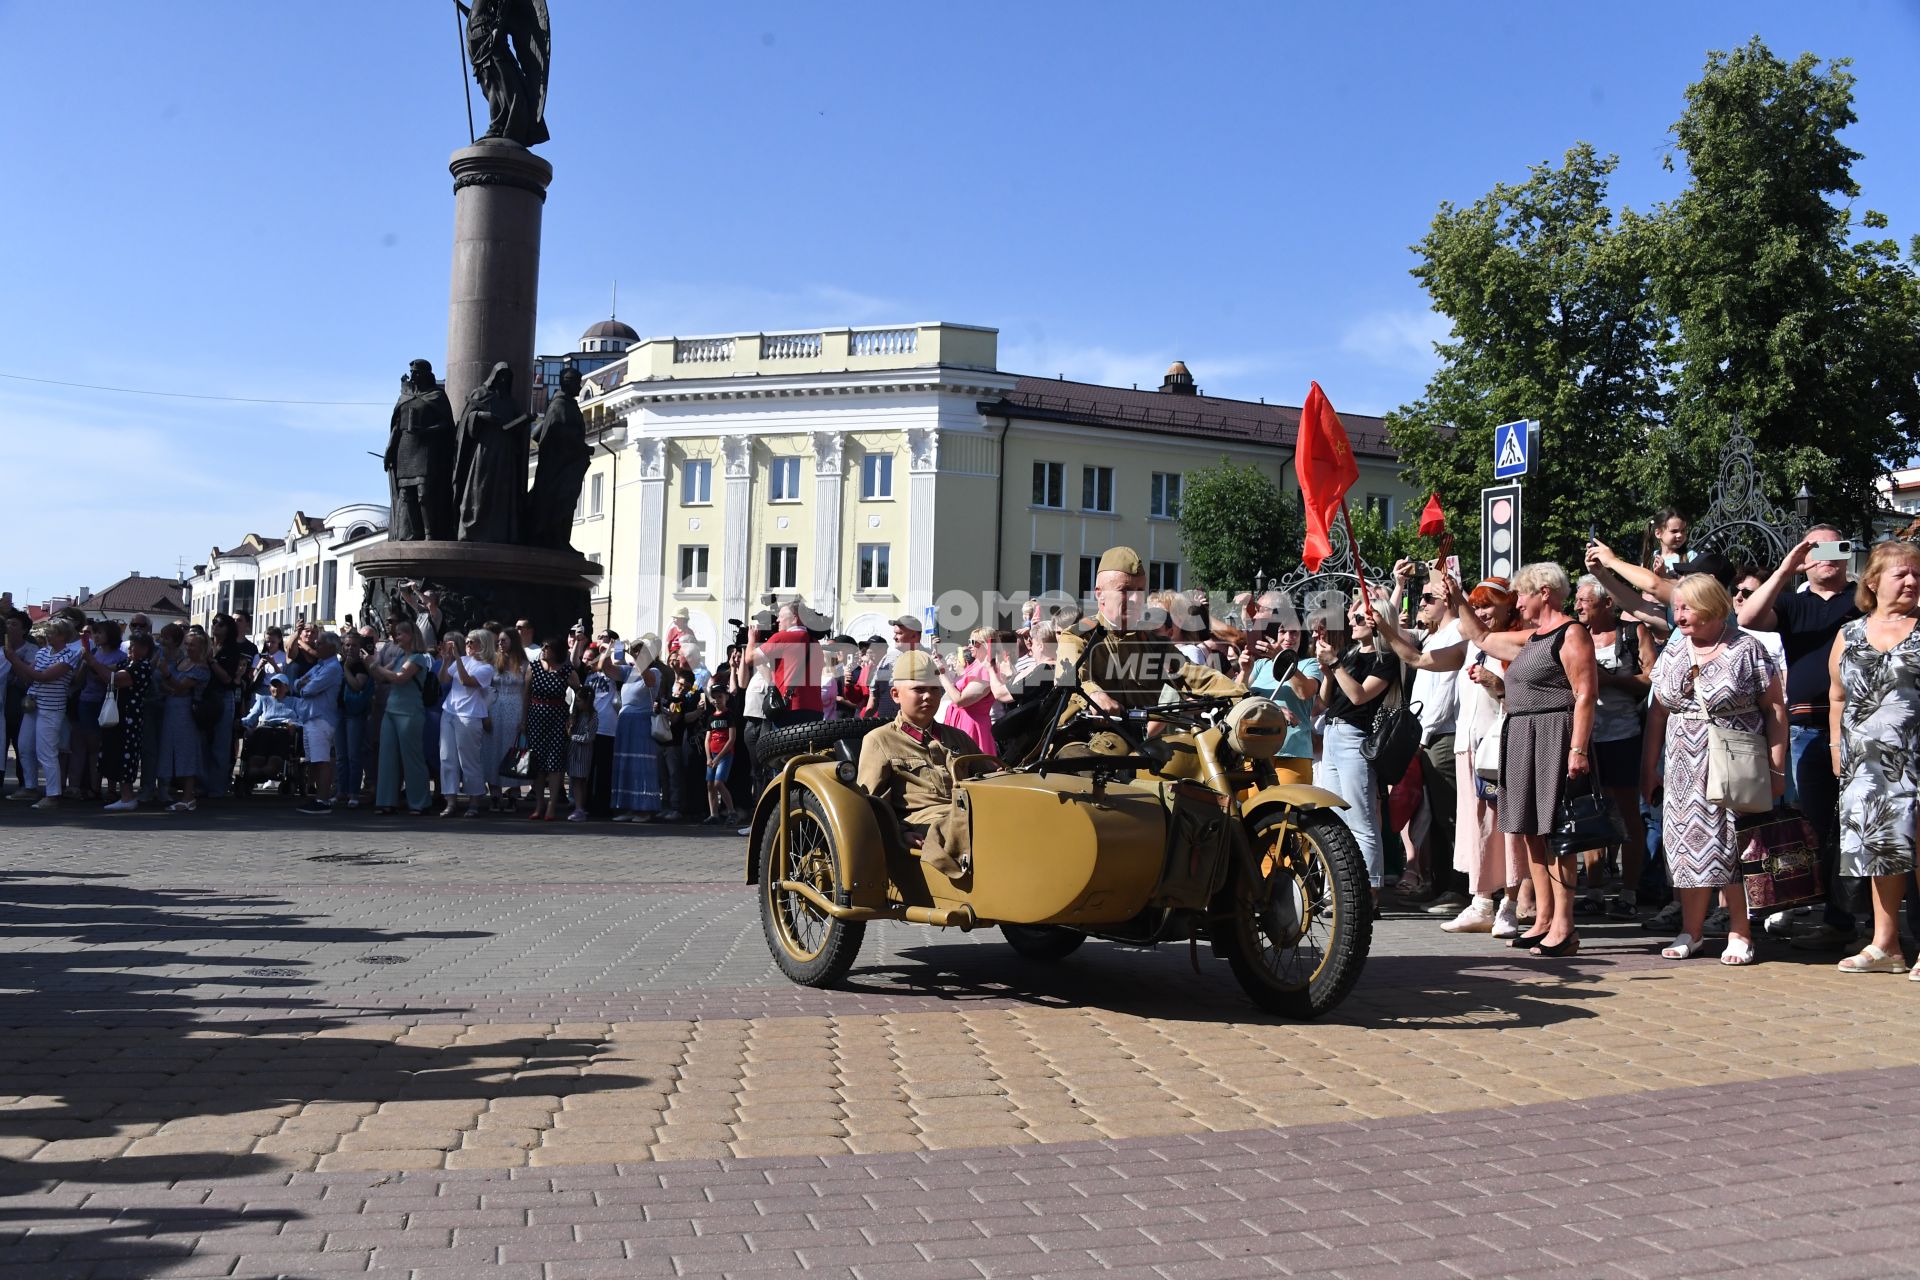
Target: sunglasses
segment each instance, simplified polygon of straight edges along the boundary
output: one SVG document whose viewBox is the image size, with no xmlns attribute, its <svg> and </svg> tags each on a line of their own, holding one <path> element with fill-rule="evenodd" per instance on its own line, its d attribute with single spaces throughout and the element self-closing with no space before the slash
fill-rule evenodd
<svg viewBox="0 0 1920 1280">
<path fill-rule="evenodd" d="M 1421 604 L 1428 604 L 1440 602 L 1444 597 L 1428 592 L 1423 592 L 1420 597 Z"/>
<path fill-rule="evenodd" d="M 1732 594 L 1734 598 L 1751 597 L 1755 592 L 1754 588 L 1739 587 L 1734 590 Z"/>
</svg>

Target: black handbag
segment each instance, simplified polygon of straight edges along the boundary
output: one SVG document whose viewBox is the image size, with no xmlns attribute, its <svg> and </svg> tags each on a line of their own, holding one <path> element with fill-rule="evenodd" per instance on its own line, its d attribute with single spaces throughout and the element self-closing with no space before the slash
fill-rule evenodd
<svg viewBox="0 0 1920 1280">
<path fill-rule="evenodd" d="M 1362 755 L 1373 764 L 1376 778 L 1384 786 L 1390 787 L 1404 777 L 1421 745 L 1422 727 L 1420 716 L 1421 704 L 1416 702 L 1380 709 L 1362 746 Z"/>
<path fill-rule="evenodd" d="M 1603 849 L 1624 841 L 1626 832 L 1619 814 L 1590 771 L 1585 792 L 1576 789 L 1580 785 L 1570 778 L 1556 810 L 1553 830 L 1545 837 L 1549 854 L 1554 857 L 1565 857 L 1596 849 Z"/>
</svg>

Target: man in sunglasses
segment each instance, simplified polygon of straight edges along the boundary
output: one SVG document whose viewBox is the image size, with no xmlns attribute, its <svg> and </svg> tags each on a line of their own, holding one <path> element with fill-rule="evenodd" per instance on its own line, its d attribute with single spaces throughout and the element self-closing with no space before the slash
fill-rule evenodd
<svg viewBox="0 0 1920 1280">
<path fill-rule="evenodd" d="M 1457 797 L 1454 752 L 1459 699 L 1457 673 L 1464 661 L 1465 643 L 1446 597 L 1444 573 L 1404 559 L 1395 565 L 1395 590 L 1391 601 L 1382 609 L 1381 636 L 1414 670 L 1408 701 L 1419 706 L 1423 788 L 1429 811 L 1429 833 L 1414 876 L 1404 877 L 1397 895 L 1407 902 L 1428 907 L 1433 914 L 1450 915 L 1468 905 L 1464 873 L 1453 870 Z M 1417 582 L 1421 587 L 1414 619 L 1418 636 L 1396 634 L 1404 598 Z"/>
</svg>

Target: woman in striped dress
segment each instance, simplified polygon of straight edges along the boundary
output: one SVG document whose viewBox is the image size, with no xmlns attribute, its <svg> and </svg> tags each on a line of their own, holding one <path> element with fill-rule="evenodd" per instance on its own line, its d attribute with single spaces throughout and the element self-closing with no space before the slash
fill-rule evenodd
<svg viewBox="0 0 1920 1280">
<path fill-rule="evenodd" d="M 620 685 L 613 760 L 613 821 L 622 822 L 646 820 L 659 811 L 661 798 L 658 765 L 658 748 L 651 735 L 653 711 L 658 693 L 659 670 L 652 662 L 650 653 L 643 644 L 632 656 L 634 660 L 632 675 Z"/>
<path fill-rule="evenodd" d="M 1460 618 L 1463 636 L 1487 656 L 1510 664 L 1504 676 L 1505 720 L 1497 812 L 1498 826 L 1525 854 L 1536 902 L 1535 930 L 1512 941 L 1537 956 L 1567 956 L 1578 952 L 1579 939 L 1572 919 L 1577 858 L 1550 858 L 1546 843 L 1569 780 L 1584 783 L 1590 772 L 1589 752 L 1597 694 L 1597 671 L 1591 637 L 1565 612 L 1572 585 L 1560 566 L 1542 561 L 1521 567 L 1512 583 L 1520 629 L 1491 632 L 1469 607 L 1456 582 L 1448 581 L 1449 596 Z"/>
<path fill-rule="evenodd" d="M 509 629 L 500 633 L 495 661 L 496 674 L 492 690 L 491 743 L 488 749 L 495 771 L 493 808 L 500 811 L 512 811 L 517 803 L 520 780 L 499 771 L 509 754 L 517 748 L 527 708 L 529 658 L 516 631 Z"/>
<path fill-rule="evenodd" d="M 159 684 L 166 697 L 161 728 L 158 779 L 173 779 L 182 787 L 182 798 L 170 806 L 173 812 L 192 812 L 197 806 L 195 792 L 202 761 L 201 734 L 193 718 L 193 703 L 210 678 L 207 637 L 197 632 L 188 634 L 180 650 L 161 672 Z"/>
</svg>

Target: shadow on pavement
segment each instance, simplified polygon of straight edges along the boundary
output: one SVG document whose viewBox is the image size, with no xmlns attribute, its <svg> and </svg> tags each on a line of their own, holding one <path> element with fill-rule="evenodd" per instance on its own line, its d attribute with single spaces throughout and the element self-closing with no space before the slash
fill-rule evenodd
<svg viewBox="0 0 1920 1280">
<path fill-rule="evenodd" d="M 1092 940 L 1061 962 L 1037 962 L 1020 958 L 1010 947 L 933 941 L 926 945 L 902 947 L 886 963 L 857 965 L 842 987 L 872 994 L 916 994 L 940 1002 L 1013 1001 L 1045 1008 L 1094 1008 L 1159 1020 L 1282 1024 L 1290 1020 L 1261 1011 L 1245 998 L 1224 961 L 1215 959 L 1204 943 L 1190 956 L 1187 946 L 1172 944 L 1149 950 Z M 1503 955 L 1400 955 L 1372 957 L 1346 1001 L 1322 1021 L 1380 1027 L 1441 1024 L 1492 1030 L 1541 1027 L 1597 1016 L 1585 1003 L 1608 996 L 1596 974 L 1611 964 L 1602 958 L 1532 962 Z"/>
<path fill-rule="evenodd" d="M 645 1082 L 638 1076 L 582 1072 L 607 1046 L 601 1038 L 486 1035 L 456 1045 L 457 1025 L 423 1043 L 396 1044 L 393 1026 L 357 1027 L 334 1002 L 307 995 L 306 956 L 322 945 L 346 943 L 388 947 L 420 939 L 487 934 L 364 929 L 296 912 L 273 894 L 205 889 L 137 889 L 91 879 L 15 870 L 0 878 L 0 937 L 8 952 L 0 984 L 0 1203 L 0 1257 L 48 1276 L 109 1263 L 131 1274 L 156 1274 L 193 1253 L 197 1238 L 300 1215 L 219 1207 L 169 1187 L 178 1178 L 281 1180 L 386 1104 L 421 1104 L 408 1124 L 459 1126 L 430 1104 L 453 1103 L 452 1113 L 482 1111 L 495 1099 L 617 1089 Z M 381 1008 L 382 1024 L 459 1009 Z M 245 955 L 205 953 L 237 942 L 249 944 Z M 268 1018 L 234 1017 L 239 1006 Z"/>
</svg>

